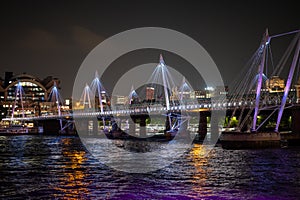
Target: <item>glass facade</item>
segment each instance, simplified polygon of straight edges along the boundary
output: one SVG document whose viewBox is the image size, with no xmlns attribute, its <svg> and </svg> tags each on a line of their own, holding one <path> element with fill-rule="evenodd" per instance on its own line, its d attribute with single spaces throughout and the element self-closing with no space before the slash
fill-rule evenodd
<svg viewBox="0 0 300 200">
<path fill-rule="evenodd" d="M 0 79 L 0 118 L 11 116 L 15 116 L 19 117 L 26 116 L 39 116 L 45 114 L 54 114 L 58 113 L 56 103 L 50 98 L 54 86 L 59 89 L 60 80 L 51 76 L 49 76 L 44 79 L 40 79 L 34 76 L 25 73 L 14 76 L 13 72 L 5 72 L 5 79 Z"/>
<path fill-rule="evenodd" d="M 12 86 L 7 88 L 7 97 L 6 101 L 15 101 L 17 88 L 19 85 L 20 91 L 20 92 L 18 93 L 22 93 L 23 101 L 30 102 L 42 102 L 46 100 L 45 97 L 45 88 L 43 88 L 37 84 L 29 81 L 21 81 L 16 83 Z M 19 96 L 20 94 L 18 94 L 18 95 Z"/>
</svg>

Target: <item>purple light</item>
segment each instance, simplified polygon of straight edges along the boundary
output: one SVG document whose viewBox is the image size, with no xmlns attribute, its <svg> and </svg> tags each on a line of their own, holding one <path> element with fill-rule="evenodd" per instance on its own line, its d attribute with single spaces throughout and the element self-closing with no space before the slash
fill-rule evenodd
<svg viewBox="0 0 300 200">
<path fill-rule="evenodd" d="M 298 43 L 295 52 L 295 56 L 294 54 L 293 60 L 288 77 L 286 84 L 285 91 L 284 89 L 284 94 L 281 105 L 278 115 L 275 131 L 278 132 L 279 127 L 281 119 L 283 113 L 287 98 L 290 88 L 292 80 L 294 73 L 299 56 L 300 46 L 300 34 L 298 34 Z"/>
</svg>

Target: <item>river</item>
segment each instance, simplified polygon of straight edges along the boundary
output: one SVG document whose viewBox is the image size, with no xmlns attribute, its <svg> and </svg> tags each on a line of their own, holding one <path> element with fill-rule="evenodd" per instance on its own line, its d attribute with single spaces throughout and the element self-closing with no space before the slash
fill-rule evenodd
<svg viewBox="0 0 300 200">
<path fill-rule="evenodd" d="M 193 148 L 170 165 L 162 169 L 144 174 L 121 172 L 106 166 L 92 156 L 84 147 L 77 136 L 43 136 L 23 135 L 21 136 L 0 136 L 0 185 L 1 189 L 0 198 L 7 199 L 299 199 L 300 195 L 300 147 L 260 150 L 226 150 L 216 146 L 206 158 L 201 157 L 202 145 L 194 144 Z"/>
</svg>

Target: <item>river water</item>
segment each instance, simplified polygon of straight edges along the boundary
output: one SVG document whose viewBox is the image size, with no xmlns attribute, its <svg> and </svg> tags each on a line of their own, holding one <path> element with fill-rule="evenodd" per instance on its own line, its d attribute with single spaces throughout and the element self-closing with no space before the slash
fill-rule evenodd
<svg viewBox="0 0 300 200">
<path fill-rule="evenodd" d="M 226 150 L 219 147 L 214 148 L 206 158 L 201 157 L 202 145 L 194 144 L 193 148 L 167 167 L 156 171 L 143 174 L 128 173 L 115 170 L 103 164 L 93 157 L 84 147 L 77 136 L 34 136 L 24 135 L 22 136 L 0 136 L 0 185 L 1 189 L 0 198 L 7 199 L 300 199 L 300 147 L 293 147 L 277 149 L 259 150 Z"/>
</svg>

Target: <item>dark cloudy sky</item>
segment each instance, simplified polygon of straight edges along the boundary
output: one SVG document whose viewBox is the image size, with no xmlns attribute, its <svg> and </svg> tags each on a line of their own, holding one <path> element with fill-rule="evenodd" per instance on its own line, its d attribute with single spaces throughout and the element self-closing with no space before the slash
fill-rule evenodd
<svg viewBox="0 0 300 200">
<path fill-rule="evenodd" d="M 122 31 L 133 28 L 150 26 L 170 28 L 188 35 L 205 47 L 216 63 L 226 83 L 230 80 L 237 70 L 243 66 L 254 52 L 260 43 L 263 32 L 269 27 L 270 35 L 299 29 L 300 25 L 299 7 L 292 1 L 196 1 L 183 1 L 179 2 L 169 1 L 120 1 L 121 3 L 109 1 L 41 1 L 27 1 L 1 1 L 0 12 L 0 29 L 0 76 L 4 77 L 4 71 L 12 71 L 16 74 L 24 72 L 43 78 L 49 75 L 60 78 L 64 97 L 70 96 L 76 73 L 86 55 L 100 42 L 109 37 Z"/>
</svg>

